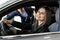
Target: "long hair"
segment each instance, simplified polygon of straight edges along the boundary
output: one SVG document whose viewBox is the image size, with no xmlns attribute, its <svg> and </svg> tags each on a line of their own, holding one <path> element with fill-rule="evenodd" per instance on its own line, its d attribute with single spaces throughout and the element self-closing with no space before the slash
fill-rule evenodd
<svg viewBox="0 0 60 40">
<path fill-rule="evenodd" d="M 40 26 L 41 27 L 42 25 L 42 27 L 45 26 L 49 26 L 51 23 L 51 17 L 52 11 L 49 7 L 45 6 L 40 7 L 38 9 L 38 6 L 35 10 L 36 14 L 37 12 L 40 8 L 44 8 L 46 11 L 46 17 L 44 21 Z M 36 25 L 34 26 L 36 29 L 34 30 L 38 29 L 36 27 L 38 26 L 37 23 L 38 22 L 33 23 Z M 39 27 L 38 27 L 38 28 L 39 28 Z"/>
</svg>

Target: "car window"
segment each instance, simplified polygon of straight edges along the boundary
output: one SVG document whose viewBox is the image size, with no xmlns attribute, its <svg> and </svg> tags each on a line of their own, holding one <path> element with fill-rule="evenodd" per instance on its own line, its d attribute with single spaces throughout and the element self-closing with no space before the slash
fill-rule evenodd
<svg viewBox="0 0 60 40">
<path fill-rule="evenodd" d="M 11 11 L 13 9 L 9 10 L 6 12 L 8 14 L 4 16 L 1 18 L 1 30 L 3 30 L 1 31 L 1 35 L 18 35 L 18 34 L 33 34 L 34 33 L 56 32 L 60 30 L 58 29 L 58 20 L 59 20 L 58 15 L 59 15 L 59 7 L 56 6 L 57 4 L 55 5 L 54 3 L 53 5 L 55 5 L 55 6 L 50 5 L 50 6 L 43 4 L 41 6 L 40 3 L 37 3 L 36 5 L 30 5 L 28 6 L 27 4 L 26 6 L 23 6 L 22 5 L 20 6 L 21 5 L 17 6 L 14 8 L 13 11 Z M 18 7 L 16 8 L 16 7 Z M 10 12 L 9 11 L 10 11 Z M 58 15 L 57 14 L 58 14 Z M 58 18 L 58 19 L 57 18 Z"/>
</svg>

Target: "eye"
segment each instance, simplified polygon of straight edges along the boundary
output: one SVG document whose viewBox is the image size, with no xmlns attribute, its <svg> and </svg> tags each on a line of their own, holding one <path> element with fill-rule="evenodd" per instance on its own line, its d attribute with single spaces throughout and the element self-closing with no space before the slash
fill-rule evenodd
<svg viewBox="0 0 60 40">
<path fill-rule="evenodd" d="M 43 13 L 39 13 L 42 14 L 44 15 L 46 13 L 41 12 Z"/>
</svg>

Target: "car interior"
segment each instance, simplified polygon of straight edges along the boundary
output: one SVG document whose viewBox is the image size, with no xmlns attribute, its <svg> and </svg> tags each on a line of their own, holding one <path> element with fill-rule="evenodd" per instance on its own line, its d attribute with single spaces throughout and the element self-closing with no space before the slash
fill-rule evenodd
<svg viewBox="0 0 60 40">
<path fill-rule="evenodd" d="M 26 3 L 22 3 L 22 4 L 17 3 L 16 5 L 13 5 L 11 7 L 9 7 L 3 10 L 3 12 L 1 12 L 1 14 L 0 14 L 0 21 L 2 19 L 2 17 L 12 12 L 13 11 L 20 8 L 20 7 L 30 7 L 34 9 L 33 12 L 34 12 L 36 7 L 38 7 L 38 6 L 46 5 L 46 6 L 50 7 L 51 10 L 52 10 L 52 24 L 49 26 L 49 28 L 48 28 L 50 32 L 56 32 L 60 30 L 58 29 L 58 21 L 59 21 L 59 16 L 58 15 L 59 15 L 59 3 L 57 1 L 52 1 L 50 2 L 50 1 L 43 1 L 41 2 L 41 1 L 32 1 L 32 2 L 26 2 Z M 8 32 L 13 34 L 9 34 L 5 32 L 9 31 L 9 27 L 5 26 L 5 24 L 1 23 L 0 26 L 2 26 L 2 27 L 0 27 L 1 31 L 0 31 L 1 32 L 0 35 L 2 36 L 2 35 L 15 35 L 12 32 Z M 31 18 L 31 16 L 33 16 L 33 13 L 32 14 L 29 14 Z M 9 26 L 12 26 L 12 25 L 9 25 Z M 29 20 L 27 20 L 29 22 Z M 18 5 L 17 5 L 18 4 Z M 13 7 L 12 7 L 13 6 Z M 13 19 L 13 18 L 12 18 Z"/>
</svg>

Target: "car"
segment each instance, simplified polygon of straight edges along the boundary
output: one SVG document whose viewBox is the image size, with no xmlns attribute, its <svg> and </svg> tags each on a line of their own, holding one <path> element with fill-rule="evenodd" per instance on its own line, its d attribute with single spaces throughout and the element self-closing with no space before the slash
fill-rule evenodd
<svg viewBox="0 0 60 40">
<path fill-rule="evenodd" d="M 52 15 L 52 25 L 49 26 L 49 29 L 51 32 L 38 33 L 26 34 L 12 35 L 8 35 L 6 34 L 6 30 L 10 30 L 8 29 L 6 29 L 6 26 L 5 28 L 3 23 L 0 24 L 1 29 L 0 27 L 1 30 L 0 33 L 1 31 L 0 36 L 1 34 L 0 39 L 3 40 L 59 40 L 60 38 L 59 39 L 60 35 L 60 31 L 59 33 L 60 29 L 60 23 L 59 18 L 60 20 L 60 13 L 59 15 L 60 9 L 59 11 L 60 7 L 60 1 L 56 0 L 17 0 L 19 1 L 15 0 L 11 0 L 13 1 L 8 1 L 2 5 L 0 7 L 0 20 L 1 20 L 3 16 L 8 14 L 13 11 L 19 8 L 20 7 L 30 7 L 34 8 L 38 6 L 38 5 L 42 5 L 40 6 L 45 5 L 46 5 L 52 9 L 54 11 Z M 57 17 L 58 22 L 56 22 L 55 18 L 55 14 L 58 14 Z M 57 11 L 58 9 L 58 13 Z"/>
</svg>

